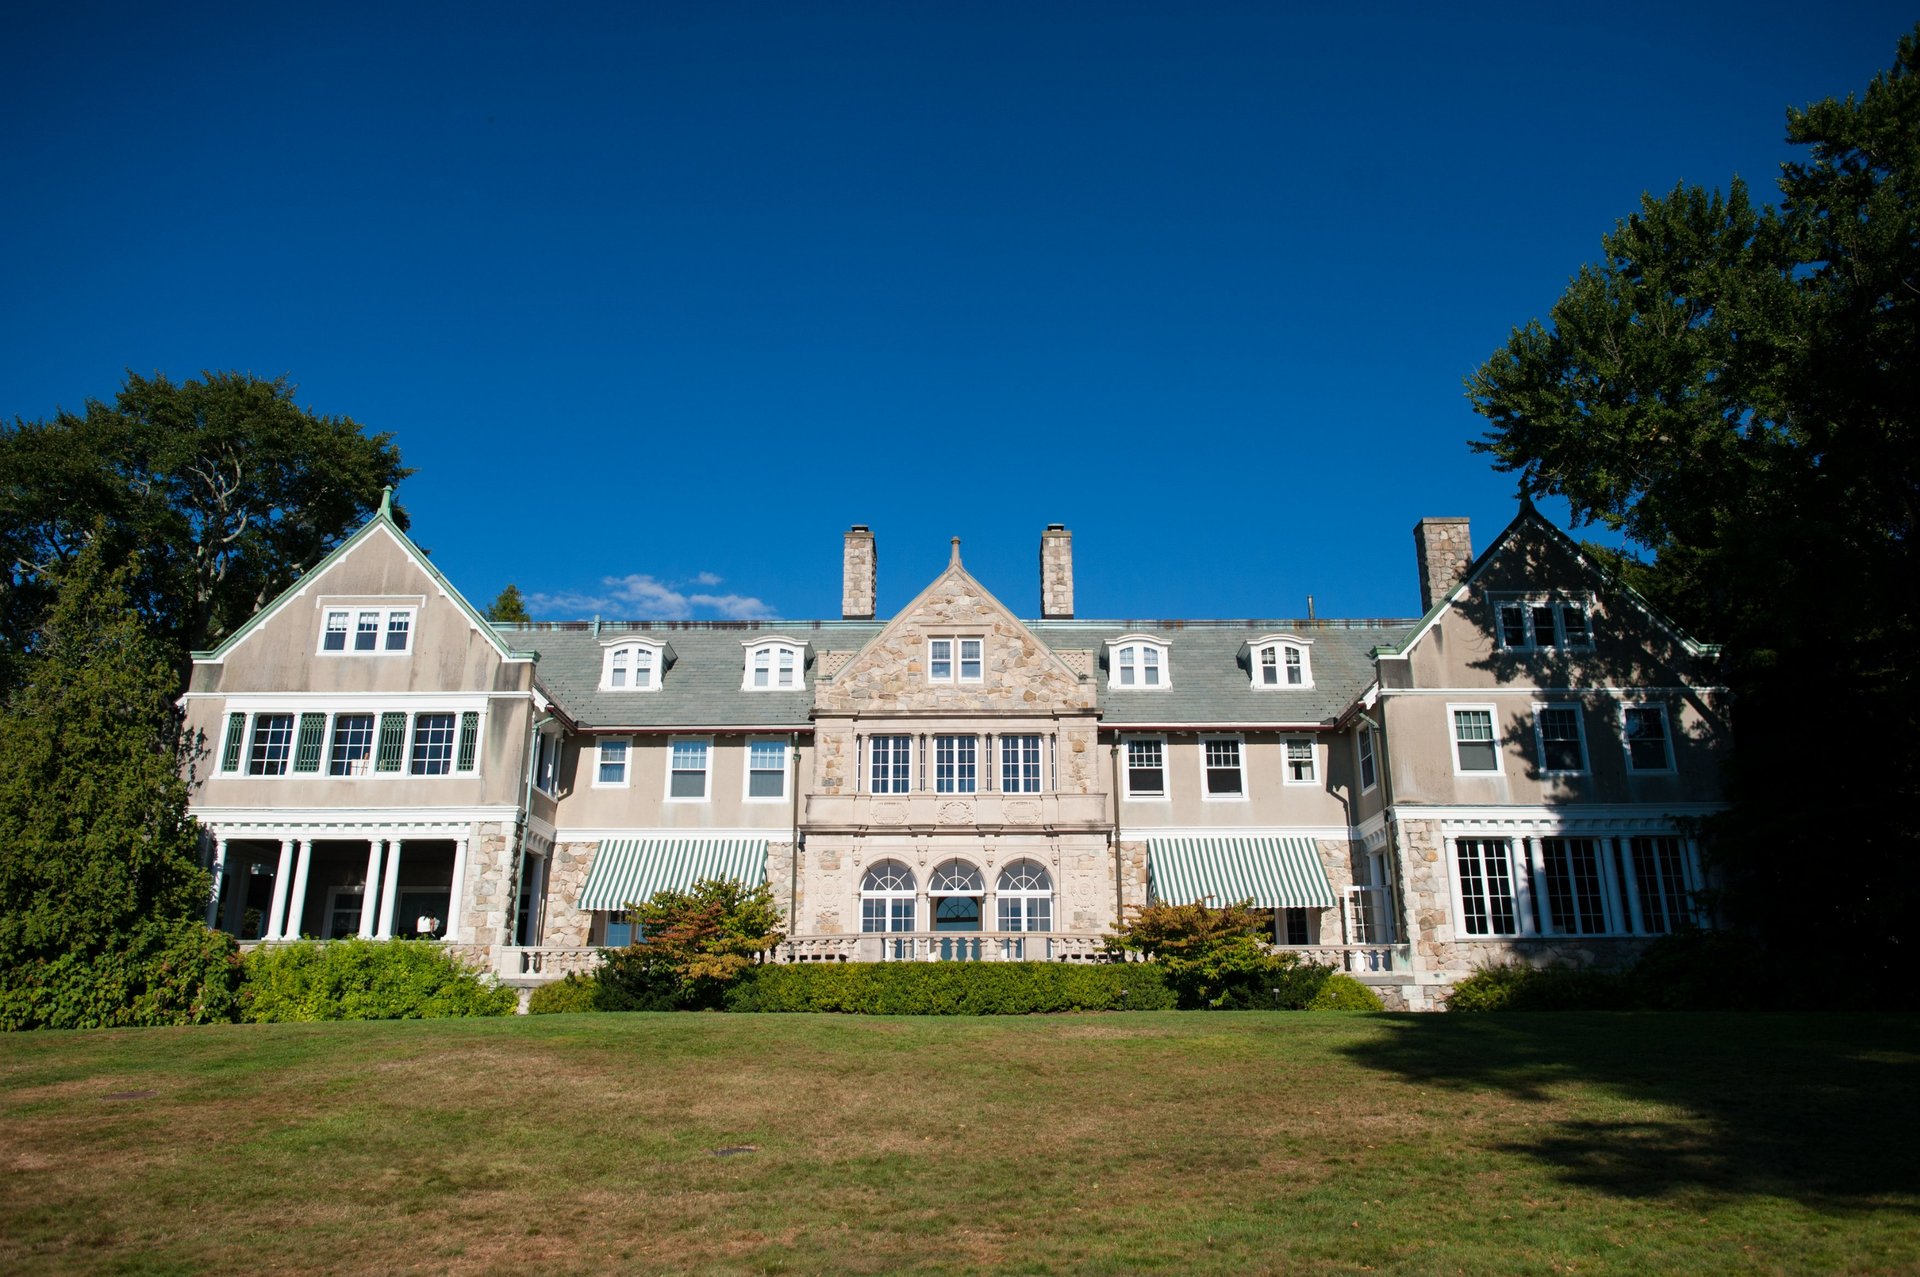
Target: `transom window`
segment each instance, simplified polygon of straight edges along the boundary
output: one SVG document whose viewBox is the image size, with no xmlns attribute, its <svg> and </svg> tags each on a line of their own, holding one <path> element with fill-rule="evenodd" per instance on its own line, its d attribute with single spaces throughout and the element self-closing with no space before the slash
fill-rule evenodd
<svg viewBox="0 0 1920 1277">
<path fill-rule="evenodd" d="M 794 690 L 803 686 L 803 651 L 798 645 L 784 642 L 763 642 L 749 647 L 747 652 L 743 691 Z"/>
<path fill-rule="evenodd" d="M 1126 778 L 1128 797 L 1163 797 L 1166 793 L 1164 753 L 1164 741 L 1157 738 L 1127 740 Z"/>
<path fill-rule="evenodd" d="M 1496 605 L 1501 646 L 1509 650 L 1562 649 L 1583 649 L 1592 647 L 1592 635 L 1587 606 L 1584 602 L 1533 600 L 1506 600 Z"/>
<path fill-rule="evenodd" d="M 939 793 L 974 793 L 977 789 L 977 760 L 978 738 L 970 735 L 940 735 L 935 737 L 935 790 Z"/>
<path fill-rule="evenodd" d="M 882 860 L 869 867 L 862 879 L 861 892 L 862 932 L 867 933 L 905 932 L 914 930 L 916 908 L 914 875 L 906 865 L 896 860 Z"/>
<path fill-rule="evenodd" d="M 1668 772 L 1674 769 L 1667 711 L 1665 705 L 1628 705 L 1622 707 L 1622 725 L 1629 772 Z"/>
<path fill-rule="evenodd" d="M 996 888 L 998 930 L 1041 932 L 1051 930 L 1052 914 L 1052 882 L 1047 870 L 1037 862 L 1024 859 L 1010 863 L 1001 871 Z"/>
<path fill-rule="evenodd" d="M 1170 686 L 1170 665 L 1166 643 L 1143 636 L 1126 636 L 1108 642 L 1110 686 L 1130 688 L 1157 688 Z"/>
<path fill-rule="evenodd" d="M 404 653 L 410 650 L 416 608 L 365 607 L 361 608 L 328 608 L 324 613 L 320 647 L 321 653 Z"/>
<path fill-rule="evenodd" d="M 975 683 L 983 681 L 983 661 L 984 639 L 977 637 L 934 637 L 929 639 L 928 660 L 928 678 L 930 682 L 947 682 Z"/>
<path fill-rule="evenodd" d="M 970 863 L 957 859 L 944 862 L 935 868 L 929 880 L 928 895 L 964 895 L 977 896 L 984 893 L 984 880 L 980 870 Z"/>
<path fill-rule="evenodd" d="M 627 642 L 613 645 L 606 649 L 603 660 L 602 690 L 643 691 L 656 690 L 660 685 L 661 645 L 641 642 Z"/>
<path fill-rule="evenodd" d="M 1535 721 L 1541 771 L 1547 774 L 1578 774 L 1588 771 L 1578 707 L 1567 705 L 1535 707 Z"/>
<path fill-rule="evenodd" d="M 1241 741 L 1237 738 L 1208 738 L 1203 741 L 1204 793 L 1210 798 L 1241 798 L 1246 794 L 1242 764 Z"/>
<path fill-rule="evenodd" d="M 1006 735 L 999 738 L 1002 791 L 1010 793 L 1039 793 L 1042 787 L 1041 760 L 1041 737 L 1037 735 Z"/>
<path fill-rule="evenodd" d="M 1306 688 L 1312 686 L 1310 641 L 1292 636 L 1273 636 L 1253 641 L 1252 646 L 1252 680 L 1255 688 Z"/>
<path fill-rule="evenodd" d="M 1476 707 L 1450 707 L 1457 773 L 1494 773 L 1499 771 L 1498 745 L 1494 733 L 1494 717 L 1492 706 Z"/>
<path fill-rule="evenodd" d="M 883 735 L 870 738 L 871 768 L 870 790 L 877 794 L 906 793 L 910 791 L 912 738 L 906 735 Z"/>
</svg>

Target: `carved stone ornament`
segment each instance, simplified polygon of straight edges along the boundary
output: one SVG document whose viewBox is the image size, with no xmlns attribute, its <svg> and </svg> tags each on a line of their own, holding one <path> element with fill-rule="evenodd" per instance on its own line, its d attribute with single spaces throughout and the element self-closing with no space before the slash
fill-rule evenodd
<svg viewBox="0 0 1920 1277">
<path fill-rule="evenodd" d="M 1040 803 L 1028 800 L 1017 800 L 1007 802 L 1004 807 L 1005 817 L 1009 823 L 1020 824 L 1028 824 L 1037 823 L 1040 817 Z"/>
<path fill-rule="evenodd" d="M 973 809 L 971 803 L 959 802 L 948 802 L 941 805 L 938 811 L 938 823 L 953 825 L 969 824 L 973 822 Z"/>
<path fill-rule="evenodd" d="M 908 816 L 908 803 L 896 802 L 875 802 L 872 808 L 872 818 L 874 823 L 879 824 L 897 825 L 906 823 Z"/>
</svg>

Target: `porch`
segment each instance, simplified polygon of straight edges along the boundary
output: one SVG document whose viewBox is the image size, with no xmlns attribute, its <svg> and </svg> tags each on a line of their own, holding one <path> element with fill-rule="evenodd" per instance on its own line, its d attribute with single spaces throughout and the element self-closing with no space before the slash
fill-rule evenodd
<svg viewBox="0 0 1920 1277">
<path fill-rule="evenodd" d="M 454 912 L 465 874 L 469 839 L 465 837 L 418 837 L 392 832 L 365 837 L 342 834 L 276 837 L 214 831 L 208 860 L 214 882 L 206 912 L 206 923 L 245 942 L 279 942 L 307 938 L 327 939 L 416 937 L 455 940 Z"/>
</svg>

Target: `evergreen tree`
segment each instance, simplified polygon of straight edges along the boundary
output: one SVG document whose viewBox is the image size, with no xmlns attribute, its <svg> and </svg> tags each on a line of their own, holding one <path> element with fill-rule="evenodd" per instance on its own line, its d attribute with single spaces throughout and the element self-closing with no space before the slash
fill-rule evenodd
<svg viewBox="0 0 1920 1277">
<path fill-rule="evenodd" d="M 9 981 L 30 963 L 102 954 L 125 946 L 137 931 L 199 917 L 209 895 L 209 875 L 197 865 L 195 825 L 186 813 L 188 790 L 177 761 L 171 653 L 144 625 L 127 593 L 134 566 L 109 568 L 101 538 L 94 539 L 61 575 L 50 614 L 35 638 L 35 655 L 25 678 L 0 707 L 0 970 Z"/>
<path fill-rule="evenodd" d="M 516 585 L 509 582 L 486 611 L 486 619 L 493 622 L 506 623 L 528 623 L 532 619 L 526 608 L 521 594 Z"/>
</svg>

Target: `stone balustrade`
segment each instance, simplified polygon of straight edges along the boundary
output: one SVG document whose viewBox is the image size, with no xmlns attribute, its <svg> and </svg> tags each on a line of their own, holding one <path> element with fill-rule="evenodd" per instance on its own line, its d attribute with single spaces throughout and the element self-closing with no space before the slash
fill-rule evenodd
<svg viewBox="0 0 1920 1277">
<path fill-rule="evenodd" d="M 978 932 L 902 932 L 794 937 L 780 946 L 773 957 L 780 962 L 981 961 L 1036 961 L 1091 962 L 1104 960 L 1103 939 L 1098 935 L 984 931 Z"/>
<path fill-rule="evenodd" d="M 606 951 L 596 947 L 529 946 L 501 946 L 494 950 L 495 973 L 502 979 L 511 982 L 559 980 L 569 973 L 590 974 L 598 968 Z"/>
<path fill-rule="evenodd" d="M 1353 945 L 1266 946 L 1271 953 L 1296 955 L 1303 962 L 1332 967 L 1336 970 L 1357 976 L 1382 975 L 1397 973 L 1405 974 L 1411 971 L 1411 947 L 1407 945 L 1375 944 Z"/>
</svg>

